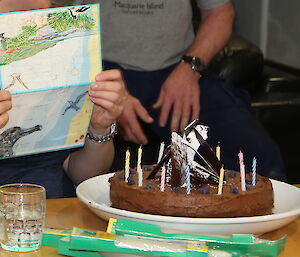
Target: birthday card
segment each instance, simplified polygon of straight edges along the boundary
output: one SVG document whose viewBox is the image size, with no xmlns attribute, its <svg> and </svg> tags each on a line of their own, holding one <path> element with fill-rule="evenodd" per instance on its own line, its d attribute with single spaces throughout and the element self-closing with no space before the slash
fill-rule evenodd
<svg viewBox="0 0 300 257">
<path fill-rule="evenodd" d="M 11 91 L 13 107 L 9 112 L 9 122 L 4 128 L 0 129 L 0 159 L 37 153 L 83 146 L 93 106 L 87 94 L 88 86 L 94 81 L 96 74 L 102 71 L 100 27 L 100 8 L 98 3 L 91 5 L 84 5 L 0 14 L 0 90 Z"/>
</svg>

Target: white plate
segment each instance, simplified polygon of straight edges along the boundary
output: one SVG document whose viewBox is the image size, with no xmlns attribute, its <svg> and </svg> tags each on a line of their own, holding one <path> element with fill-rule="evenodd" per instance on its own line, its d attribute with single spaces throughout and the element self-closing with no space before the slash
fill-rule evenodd
<svg viewBox="0 0 300 257">
<path fill-rule="evenodd" d="M 222 234 L 245 233 L 260 234 L 274 230 L 286 225 L 295 219 L 300 213 L 300 189 L 288 184 L 274 180 L 272 180 L 275 201 L 272 215 L 268 215 L 251 217 L 227 218 L 193 218 L 181 217 L 165 216 L 146 214 L 128 211 L 110 207 L 111 204 L 109 194 L 109 184 L 108 180 L 114 173 L 110 173 L 91 178 L 81 183 L 77 188 L 76 192 L 79 199 L 84 203 L 98 216 L 105 220 L 111 218 L 125 218 L 159 225 L 164 228 L 175 229 L 188 232 L 215 234 Z"/>
</svg>

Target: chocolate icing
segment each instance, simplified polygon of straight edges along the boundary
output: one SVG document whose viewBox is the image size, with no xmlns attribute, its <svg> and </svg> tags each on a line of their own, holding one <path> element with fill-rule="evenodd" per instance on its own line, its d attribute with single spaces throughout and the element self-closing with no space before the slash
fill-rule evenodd
<svg viewBox="0 0 300 257">
<path fill-rule="evenodd" d="M 137 174 L 132 174 L 131 179 L 136 182 L 130 186 L 118 176 L 124 171 L 119 171 L 109 180 L 110 184 L 110 198 L 112 203 L 112 207 L 137 212 L 162 215 L 189 217 L 231 217 L 250 216 L 271 214 L 274 202 L 272 185 L 270 179 L 257 175 L 258 181 L 256 186 L 250 188 L 246 191 L 241 190 L 240 176 L 239 172 L 235 172 L 235 176 L 232 176 L 232 171 L 225 171 L 225 176 L 228 182 L 223 187 L 223 194 L 217 195 L 218 186 L 211 184 L 202 184 L 192 185 L 192 193 L 188 195 L 183 187 L 172 187 L 166 184 L 165 192 L 161 192 L 159 179 L 153 180 L 147 180 L 146 177 L 152 171 L 144 171 L 144 176 L 143 187 L 138 187 L 138 179 Z M 251 174 L 247 173 L 247 178 L 251 178 Z"/>
<path fill-rule="evenodd" d="M 194 121 L 186 128 L 182 137 L 176 133 L 172 132 L 172 138 L 171 143 L 166 149 L 160 162 L 152 168 L 143 168 L 143 186 L 139 187 L 137 172 L 131 172 L 126 184 L 125 180 L 124 171 L 119 171 L 109 180 L 110 184 L 110 198 L 112 203 L 112 207 L 137 212 L 162 215 L 190 217 L 229 217 L 250 216 L 271 214 L 274 202 L 273 197 L 273 190 L 271 182 L 268 178 L 257 175 L 257 184 L 254 186 L 247 184 L 245 192 L 241 190 L 240 173 L 232 171 L 225 171 L 225 176 L 223 182 L 223 190 L 222 194 L 218 195 L 219 172 L 222 165 L 220 161 L 205 140 L 208 127 L 202 126 L 196 127 L 199 121 Z M 165 187 L 163 191 L 160 190 L 160 176 L 157 176 L 160 172 L 163 165 L 165 165 L 167 173 Z M 185 182 L 189 184 L 185 178 L 185 167 L 190 167 L 190 187 L 186 186 Z M 195 160 L 196 155 L 202 159 L 203 164 Z M 246 181 L 251 181 L 251 174 L 247 174 Z"/>
</svg>

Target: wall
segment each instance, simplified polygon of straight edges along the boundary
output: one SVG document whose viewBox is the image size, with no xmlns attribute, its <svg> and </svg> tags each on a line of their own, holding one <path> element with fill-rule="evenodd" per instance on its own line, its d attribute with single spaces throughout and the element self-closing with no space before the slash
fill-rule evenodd
<svg viewBox="0 0 300 257">
<path fill-rule="evenodd" d="M 300 69 L 300 31 L 299 27 L 300 23 L 300 17 L 299 13 L 300 7 L 300 0 L 294 0 L 233 0 L 236 10 L 235 32 L 250 40 L 261 48 L 265 55 L 266 59 L 270 60 L 295 68 Z"/>
</svg>

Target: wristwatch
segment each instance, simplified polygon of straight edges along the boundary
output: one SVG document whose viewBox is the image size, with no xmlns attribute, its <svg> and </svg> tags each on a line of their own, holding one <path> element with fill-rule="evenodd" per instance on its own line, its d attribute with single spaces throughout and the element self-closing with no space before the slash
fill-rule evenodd
<svg viewBox="0 0 300 257">
<path fill-rule="evenodd" d="M 110 140 L 114 138 L 114 137 L 117 133 L 117 126 L 115 122 L 111 125 L 110 131 L 107 135 L 103 135 L 99 136 L 92 134 L 91 132 L 87 132 L 87 138 L 88 138 L 92 141 L 98 143 L 102 143 Z"/>
<path fill-rule="evenodd" d="M 206 67 L 204 63 L 200 58 L 195 56 L 191 56 L 183 55 L 182 60 L 182 61 L 190 64 L 192 69 L 193 70 L 194 70 L 200 73 L 204 71 Z"/>
</svg>

